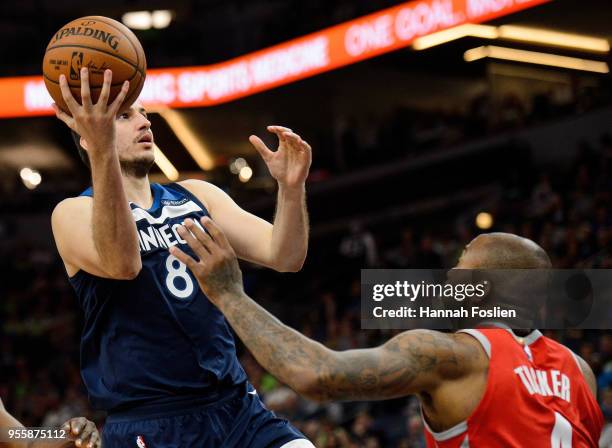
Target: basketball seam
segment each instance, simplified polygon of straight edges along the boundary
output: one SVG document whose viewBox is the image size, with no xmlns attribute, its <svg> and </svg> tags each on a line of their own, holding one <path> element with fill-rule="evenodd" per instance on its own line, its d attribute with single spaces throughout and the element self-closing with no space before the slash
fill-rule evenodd
<svg viewBox="0 0 612 448">
<path fill-rule="evenodd" d="M 56 45 L 46 50 L 45 54 L 51 50 L 58 48 L 82 48 L 99 52 L 103 53 L 116 58 L 124 62 L 132 67 L 136 71 L 140 73 L 144 78 L 144 75 L 139 66 L 135 65 L 130 61 L 122 57 L 105 50 L 87 46 L 83 45 L 73 44 L 64 44 L 60 45 Z"/>
<path fill-rule="evenodd" d="M 132 41 L 129 35 L 125 33 L 122 29 L 118 27 L 114 24 L 101 19 L 106 17 L 98 16 L 88 16 L 81 18 L 84 19 L 88 18 L 92 20 L 97 20 L 108 25 L 112 27 L 118 31 L 127 38 L 128 41 L 134 50 L 136 54 L 137 60 L 137 65 L 139 68 L 139 52 L 136 46 Z M 126 28 L 131 32 L 127 26 Z M 142 46 L 140 43 L 139 41 L 139 45 Z"/>
<path fill-rule="evenodd" d="M 47 76 L 47 75 L 43 73 L 43 77 L 48 80 L 48 81 L 59 85 L 59 81 L 55 81 Z M 131 78 L 127 79 L 126 80 L 131 82 L 135 77 L 137 74 L 141 74 L 137 71 L 135 71 Z M 122 85 L 124 81 L 121 81 L 123 82 L 109 85 L 112 87 L 120 86 Z M 90 84 L 90 89 L 100 89 L 104 86 L 91 86 Z M 68 83 L 69 88 L 76 88 L 80 87 L 80 83 L 79 85 L 72 85 Z"/>
<path fill-rule="evenodd" d="M 137 99 L 141 92 L 144 85 L 144 82 L 140 84 L 140 89 L 135 89 L 127 96 L 125 97 L 123 102 L 124 104 L 134 96 L 135 96 L 134 101 Z M 139 72 L 136 74 L 140 74 Z M 134 78 L 136 75 L 135 73 Z"/>
</svg>

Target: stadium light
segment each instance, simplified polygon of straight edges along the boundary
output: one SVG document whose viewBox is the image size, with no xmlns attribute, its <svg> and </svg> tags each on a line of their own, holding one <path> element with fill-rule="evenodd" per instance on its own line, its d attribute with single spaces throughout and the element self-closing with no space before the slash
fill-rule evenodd
<svg viewBox="0 0 612 448">
<path fill-rule="evenodd" d="M 476 217 L 475 221 L 476 225 L 479 229 L 486 230 L 491 228 L 493 224 L 493 218 L 491 214 L 487 212 L 480 212 Z"/>
<path fill-rule="evenodd" d="M 239 180 L 244 183 L 248 182 L 251 178 L 253 174 L 253 173 L 252 169 L 248 166 L 244 166 L 241 170 L 240 168 L 239 176 Z"/>
<path fill-rule="evenodd" d="M 123 14 L 122 18 L 122 22 L 131 29 L 146 30 L 153 28 L 160 29 L 168 27 L 172 21 L 173 15 L 172 11 L 168 10 L 157 10 L 153 11 L 134 11 Z"/>
<path fill-rule="evenodd" d="M 213 169 L 215 165 L 214 161 L 207 148 L 195 133 L 190 129 L 185 120 L 178 112 L 172 109 L 163 107 L 158 109 L 152 109 L 156 112 L 163 118 L 201 169 L 205 171 Z"/>
<path fill-rule="evenodd" d="M 606 53 L 610 51 L 610 45 L 607 39 L 584 35 L 561 32 L 557 31 L 510 25 L 502 25 L 498 30 L 500 38 L 548 45 L 588 51 Z"/>
<path fill-rule="evenodd" d="M 229 165 L 229 169 L 232 174 L 239 174 L 240 170 L 245 167 L 249 165 L 248 164 L 244 158 L 240 157 L 237 158 L 233 160 L 232 160 L 230 164 Z"/>
<path fill-rule="evenodd" d="M 155 159 L 155 162 L 160 169 L 163 173 L 169 180 L 173 182 L 179 179 L 179 173 L 178 171 L 167 157 L 155 143 L 153 146 Z"/>
<path fill-rule="evenodd" d="M 151 13 L 148 11 L 134 11 L 123 14 L 122 18 L 122 22 L 127 26 L 132 29 L 141 30 L 146 30 L 151 28 L 153 19 Z"/>
<path fill-rule="evenodd" d="M 28 189 L 33 190 L 39 186 L 42 180 L 42 177 L 38 171 L 27 167 L 25 167 L 20 170 L 20 176 L 24 184 Z"/>
<path fill-rule="evenodd" d="M 423 50 L 466 37 L 474 37 L 486 39 L 500 39 L 526 42 L 549 46 L 553 46 L 585 51 L 605 53 L 610 52 L 610 45 L 607 39 L 586 35 L 567 33 L 558 31 L 511 25 L 505 25 L 498 27 L 487 25 L 465 24 L 418 38 L 414 42 L 412 47 L 416 50 Z"/>
<path fill-rule="evenodd" d="M 490 39 L 495 39 L 500 36 L 495 26 L 471 24 L 462 25 L 421 37 L 415 40 L 412 47 L 416 50 L 422 50 L 463 38 L 469 36 Z"/>
<path fill-rule="evenodd" d="M 152 12 L 152 24 L 154 28 L 159 29 L 167 28 L 170 24 L 172 20 L 173 16 L 172 11 L 168 10 L 157 10 Z"/>
<path fill-rule="evenodd" d="M 489 58 L 542 65 L 604 74 L 609 73 L 609 68 L 607 63 L 598 61 L 584 59 L 539 52 L 530 51 L 494 46 L 483 46 L 465 51 L 464 58 L 465 62 L 471 62 L 485 58 Z"/>
</svg>

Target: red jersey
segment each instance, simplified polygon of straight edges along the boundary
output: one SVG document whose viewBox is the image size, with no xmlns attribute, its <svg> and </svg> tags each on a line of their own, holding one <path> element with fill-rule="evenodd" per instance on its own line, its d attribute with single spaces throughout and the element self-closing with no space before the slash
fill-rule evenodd
<svg viewBox="0 0 612 448">
<path fill-rule="evenodd" d="M 524 338 L 517 338 L 511 331 L 503 329 L 461 330 L 479 340 L 489 357 L 489 366 L 486 389 L 483 398 L 467 420 L 441 433 L 435 433 L 425 424 L 425 434 L 428 448 L 478 448 L 527 447 L 550 448 L 597 448 L 604 421 L 602 412 L 583 375 L 576 356 L 566 347 L 546 337 L 536 330 Z M 520 344 L 516 339 L 523 339 L 524 345 Z"/>
</svg>

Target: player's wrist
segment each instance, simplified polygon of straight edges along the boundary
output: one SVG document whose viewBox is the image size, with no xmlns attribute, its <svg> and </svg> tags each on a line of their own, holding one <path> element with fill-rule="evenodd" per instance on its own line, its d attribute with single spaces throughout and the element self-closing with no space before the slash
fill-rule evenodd
<svg viewBox="0 0 612 448">
<path fill-rule="evenodd" d="M 218 307 L 221 309 L 233 302 L 239 301 L 245 299 L 246 295 L 242 287 L 238 287 L 234 288 L 226 288 L 214 290 L 207 293 L 208 298 Z"/>
<path fill-rule="evenodd" d="M 279 194 L 283 197 L 289 199 L 301 199 L 305 194 L 305 182 L 301 182 L 295 185 L 291 185 L 278 181 Z"/>
<path fill-rule="evenodd" d="M 114 140 L 110 142 L 106 142 L 98 143 L 91 144 L 88 154 L 90 160 L 93 166 L 97 162 L 113 161 L 118 158 L 115 148 Z"/>
</svg>

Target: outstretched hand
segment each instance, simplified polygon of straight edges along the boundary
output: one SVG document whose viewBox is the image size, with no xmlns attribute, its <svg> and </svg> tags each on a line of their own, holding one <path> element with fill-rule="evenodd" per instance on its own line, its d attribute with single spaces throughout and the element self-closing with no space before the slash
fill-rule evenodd
<svg viewBox="0 0 612 448">
<path fill-rule="evenodd" d="M 178 226 L 178 233 L 184 239 L 195 254 L 198 260 L 194 259 L 176 246 L 170 247 L 170 253 L 187 266 L 195 276 L 202 290 L 213 303 L 218 304 L 221 299 L 243 294 L 242 274 L 234 251 L 221 229 L 209 217 L 203 217 L 200 221 L 201 226 L 192 219 L 187 219 L 182 226 Z"/>
<path fill-rule="evenodd" d="M 262 157 L 268 168 L 272 177 L 276 179 L 280 186 L 288 188 L 298 188 L 302 187 L 307 177 L 312 160 L 312 150 L 309 144 L 303 140 L 289 128 L 278 126 L 268 126 L 266 130 L 278 136 L 279 144 L 277 151 L 270 150 L 260 138 L 254 135 L 249 136 L 249 140 Z"/>
</svg>

